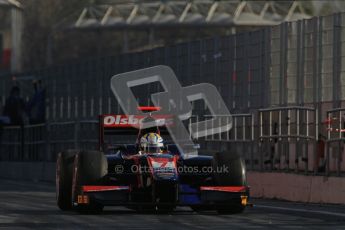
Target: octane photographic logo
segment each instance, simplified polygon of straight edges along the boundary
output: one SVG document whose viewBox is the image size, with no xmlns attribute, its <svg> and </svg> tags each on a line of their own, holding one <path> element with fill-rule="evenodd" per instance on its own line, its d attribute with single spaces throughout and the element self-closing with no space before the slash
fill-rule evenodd
<svg viewBox="0 0 345 230">
<path fill-rule="evenodd" d="M 231 171 L 230 170 L 229 166 L 225 165 L 215 167 L 211 166 L 205 166 L 201 167 L 195 166 L 187 166 L 169 167 L 169 165 L 165 166 L 159 165 L 152 166 L 152 168 L 150 166 L 140 165 L 132 165 L 129 172 L 134 174 L 141 173 L 152 173 L 152 169 L 157 173 L 173 173 L 176 171 L 180 174 L 199 174 L 210 173 L 223 174 L 227 174 Z M 124 173 L 124 169 L 122 165 L 115 165 L 114 170 L 115 174 L 120 174 Z"/>
<path fill-rule="evenodd" d="M 156 82 L 160 82 L 165 91 L 150 95 L 154 105 L 163 109 L 150 113 L 154 117 L 156 116 L 171 115 L 163 121 L 167 124 L 175 124 L 166 126 L 173 140 L 185 157 L 197 155 L 197 150 L 193 148 L 194 144 L 192 138 L 198 138 L 223 132 L 229 131 L 232 127 L 232 120 L 231 115 L 217 89 L 214 85 L 206 83 L 197 84 L 185 87 L 181 86 L 174 72 L 170 67 L 161 65 L 124 73 L 113 76 L 111 80 L 111 88 L 121 107 L 126 115 L 145 116 L 146 114 L 138 110 L 138 103 L 131 89 L 133 87 L 152 83 Z M 211 113 L 212 119 L 197 122 L 189 124 L 189 130 L 186 129 L 182 121 L 191 118 L 192 112 L 192 102 L 197 100 L 203 100 Z M 158 125 L 154 122 L 147 121 L 140 124 L 141 128 L 149 128 Z M 136 128 L 138 127 L 134 124 L 129 124 Z"/>
</svg>

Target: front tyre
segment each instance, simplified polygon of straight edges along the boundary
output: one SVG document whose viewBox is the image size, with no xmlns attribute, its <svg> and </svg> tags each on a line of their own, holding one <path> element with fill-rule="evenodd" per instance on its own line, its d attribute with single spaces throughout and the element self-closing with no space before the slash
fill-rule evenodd
<svg viewBox="0 0 345 230">
<path fill-rule="evenodd" d="M 242 158 L 237 154 L 229 152 L 221 152 L 215 154 L 213 160 L 213 167 L 215 172 L 214 177 L 215 185 L 220 186 L 247 186 L 246 175 L 246 171 L 245 164 Z M 245 209 L 246 206 L 242 204 L 241 198 L 239 196 L 238 199 L 233 200 L 226 205 L 222 204 L 216 206 L 218 213 L 223 214 L 231 214 L 242 213 Z"/>
<path fill-rule="evenodd" d="M 75 156 L 74 163 L 73 172 L 72 199 L 71 199 L 73 203 L 76 203 L 78 195 L 82 193 L 81 189 L 83 185 L 97 185 L 101 182 L 103 177 L 107 174 L 107 162 L 106 158 L 102 152 L 96 151 L 83 151 Z M 90 200 L 88 205 L 78 205 L 76 208 L 77 211 L 84 213 L 91 213 L 93 214 L 102 212 L 104 206 L 101 204 L 93 200 Z"/>
<path fill-rule="evenodd" d="M 72 194 L 72 176 L 74 157 L 78 152 L 79 151 L 73 150 L 68 150 L 58 154 L 56 165 L 56 196 L 57 204 L 60 209 L 64 211 L 71 210 L 72 208 L 72 204 L 71 200 Z"/>
</svg>

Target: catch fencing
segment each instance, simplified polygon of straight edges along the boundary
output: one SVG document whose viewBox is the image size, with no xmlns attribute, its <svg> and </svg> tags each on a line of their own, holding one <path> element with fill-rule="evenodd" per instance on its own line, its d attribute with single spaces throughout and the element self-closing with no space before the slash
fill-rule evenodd
<svg viewBox="0 0 345 230">
<path fill-rule="evenodd" d="M 47 120 L 52 121 L 89 120 L 102 113 L 121 113 L 120 108 L 110 89 L 110 78 L 116 74 L 157 65 L 167 65 L 172 68 L 179 80 L 183 86 L 199 83 L 210 83 L 216 86 L 227 106 L 234 113 L 248 113 L 256 109 L 267 108 L 274 106 L 311 105 L 318 109 L 320 113 L 325 114 L 326 110 L 322 107 L 322 103 L 331 103 L 334 109 L 340 107 L 345 98 L 345 58 L 345 28 L 345 12 L 333 15 L 292 22 L 286 22 L 279 25 L 265 28 L 254 31 L 249 31 L 227 36 L 206 39 L 173 45 L 135 53 L 127 53 L 116 56 L 93 59 L 86 59 L 72 61 L 65 65 L 57 65 L 42 69 L 19 74 L 0 76 L 0 107 L 4 104 L 12 85 L 18 84 L 21 88 L 24 98 L 28 99 L 32 94 L 33 90 L 28 80 L 41 79 L 47 91 Z M 152 104 L 150 97 L 152 93 L 162 91 L 161 84 L 148 84 L 133 89 L 138 101 L 142 105 Z M 194 107 L 201 116 L 204 112 L 203 105 Z"/>
<path fill-rule="evenodd" d="M 9 126 L 3 128 L 2 137 L 2 141 L 0 147 L 0 159 L 3 161 L 55 161 L 58 153 L 68 149 L 96 149 L 98 145 L 98 120 L 94 121 L 80 121 L 58 122 L 34 125 L 20 126 Z"/>
<path fill-rule="evenodd" d="M 258 110 L 255 114 L 238 114 L 232 115 L 233 126 L 230 131 L 215 134 L 193 140 L 200 145 L 199 154 L 211 155 L 216 152 L 225 151 L 234 154 L 239 154 L 245 161 L 248 170 L 272 172 L 286 172 L 317 175 L 335 175 L 342 176 L 345 172 L 344 155 L 345 137 L 345 109 L 328 110 L 327 118 L 321 125 L 317 121 L 317 111 L 313 108 L 293 106 Z M 57 122 L 19 127 L 4 127 L 0 158 L 4 161 L 55 161 L 58 152 L 68 149 L 98 149 L 98 120 Z M 317 134 L 319 129 L 327 130 L 328 135 L 325 140 Z M 201 118 L 194 115 L 186 124 L 200 120 L 206 120 L 208 116 Z M 119 144 L 126 140 L 120 137 Z M 324 147 L 319 146 L 323 143 Z"/>
<path fill-rule="evenodd" d="M 110 89 L 110 78 L 116 74 L 157 65 L 166 65 L 172 68 L 183 86 L 206 82 L 215 85 L 232 114 L 249 114 L 233 121 L 244 126 L 219 135 L 209 136 L 201 141 L 204 148 L 219 150 L 226 149 L 244 154 L 249 169 L 270 171 L 275 170 L 296 171 L 304 173 L 328 173 L 335 172 L 339 175 L 345 170 L 343 164 L 343 139 L 332 140 L 333 135 L 338 135 L 340 131 L 330 134 L 322 127 L 323 121 L 332 117 L 327 111 L 344 107 L 345 91 L 345 12 L 333 15 L 292 22 L 286 22 L 276 26 L 220 37 L 206 39 L 173 45 L 135 53 L 127 53 L 111 57 L 73 61 L 65 65 L 57 65 L 42 69 L 19 74 L 0 76 L 0 107 L 3 107 L 12 85 L 19 85 L 22 90 L 22 95 L 27 101 L 34 91 L 29 83 L 32 79 L 41 79 L 46 90 L 46 112 L 47 124 L 32 126 L 5 128 L 3 135 L 2 159 L 35 160 L 54 160 L 56 153 L 63 149 L 89 146 L 94 148 L 96 139 L 94 135 L 98 133 L 94 120 L 100 114 L 122 114 L 121 109 Z M 310 133 L 296 136 L 284 136 L 284 131 L 287 127 L 285 117 L 293 117 L 298 120 L 296 115 L 281 115 L 276 111 L 271 113 L 271 122 L 269 117 L 270 112 L 263 110 L 272 110 L 276 107 L 287 108 L 293 106 L 304 111 L 297 116 L 304 117 L 294 130 L 308 131 L 304 124 L 308 116 L 308 123 L 314 123 L 313 127 L 308 128 Z M 133 90 L 140 105 L 152 105 L 150 94 L 164 90 L 160 84 L 148 84 L 141 87 L 134 87 Z M 319 134 L 326 137 L 327 154 L 323 157 L 318 156 L 316 147 L 320 145 Z M 197 101 L 193 105 L 193 114 L 200 116 L 208 115 L 204 104 Z M 273 119 L 281 123 L 281 128 L 277 129 L 280 136 L 274 136 L 272 131 L 274 124 Z M 282 109 L 281 114 L 288 113 L 289 109 Z M 260 121 L 259 114 L 268 117 Z M 315 165 L 318 158 L 324 158 L 318 162 L 320 166 Z M 321 161 L 326 163 L 324 171 Z M 290 109 L 290 113 L 298 110 Z M 331 113 L 337 114 L 339 110 Z"/>
</svg>

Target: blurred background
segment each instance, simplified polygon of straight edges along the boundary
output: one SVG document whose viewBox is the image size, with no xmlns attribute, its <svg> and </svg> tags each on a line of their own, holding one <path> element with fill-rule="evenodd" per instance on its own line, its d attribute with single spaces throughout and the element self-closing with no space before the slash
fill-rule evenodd
<svg viewBox="0 0 345 230">
<path fill-rule="evenodd" d="M 0 72 L 5 73 L 9 71 L 16 72 L 42 68 L 53 64 L 62 63 L 78 58 L 91 58 L 102 57 L 120 54 L 124 52 L 135 52 L 198 39 L 232 34 L 241 31 L 257 30 L 259 28 L 278 24 L 285 21 L 294 21 L 300 19 L 306 19 L 316 16 L 321 16 L 343 11 L 345 7 L 344 1 L 220 1 L 205 0 L 191 1 L 167 0 L 146 1 L 135 0 L 21 0 L 0 0 L 0 36 L 1 68 Z"/>
<path fill-rule="evenodd" d="M 234 1 L 198 0 L 191 1 L 171 0 L 150 1 L 96 0 L 0 0 L 0 109 L 3 113 L 3 123 L 8 123 L 9 114 L 14 114 L 11 126 L 3 128 L 1 154 L 2 160 L 21 161 L 54 161 L 57 153 L 65 148 L 97 148 L 97 115 L 107 113 L 123 113 L 110 89 L 110 78 L 116 74 L 162 64 L 171 66 L 183 86 L 204 82 L 212 83 L 217 87 L 231 113 L 238 117 L 231 132 L 199 139 L 203 148 L 216 150 L 231 149 L 244 155 L 250 170 L 288 170 L 306 173 L 344 173 L 345 169 L 343 145 L 345 124 L 344 102 L 345 96 L 345 28 L 345 1 Z M 159 84 L 151 84 L 134 90 L 140 105 L 151 105 L 150 94 L 163 90 Z M 207 109 L 203 103 L 194 102 L 194 116 L 207 116 Z M 328 144 L 322 154 L 317 153 L 318 144 L 321 139 Z"/>
</svg>

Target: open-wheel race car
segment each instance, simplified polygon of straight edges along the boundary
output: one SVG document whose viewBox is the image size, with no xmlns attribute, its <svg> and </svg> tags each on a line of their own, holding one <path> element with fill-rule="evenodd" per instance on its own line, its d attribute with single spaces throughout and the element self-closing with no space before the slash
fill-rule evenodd
<svg viewBox="0 0 345 230">
<path fill-rule="evenodd" d="M 190 206 L 194 211 L 215 210 L 221 213 L 239 213 L 243 211 L 248 203 L 249 191 L 246 180 L 246 172 L 244 163 L 238 155 L 227 152 L 219 152 L 207 155 L 199 155 L 187 158 L 171 140 L 165 128 L 159 126 L 143 129 L 137 129 L 129 124 L 138 123 L 143 119 L 156 119 L 150 115 L 146 117 L 130 115 L 101 115 L 99 125 L 99 151 L 77 150 L 68 150 L 58 154 L 56 169 L 56 191 L 58 207 L 62 210 L 76 210 L 90 212 L 101 212 L 105 206 L 123 206 L 140 211 L 160 211 L 167 212 L 172 211 L 178 206 Z"/>
</svg>

